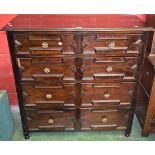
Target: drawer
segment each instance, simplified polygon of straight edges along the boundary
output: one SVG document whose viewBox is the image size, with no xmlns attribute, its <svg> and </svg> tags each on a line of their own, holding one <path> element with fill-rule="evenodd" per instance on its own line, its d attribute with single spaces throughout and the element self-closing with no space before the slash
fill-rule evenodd
<svg viewBox="0 0 155 155">
<path fill-rule="evenodd" d="M 22 82 L 26 81 L 30 81 L 48 82 L 48 84 L 55 84 L 59 83 L 63 80 L 68 80 L 66 81 L 75 80 L 74 75 L 73 69 L 74 67 L 74 58 L 41 58 L 35 57 L 37 58 L 18 58 L 18 65 L 20 69 L 21 73 L 21 80 Z"/>
<path fill-rule="evenodd" d="M 30 132 L 31 131 L 35 131 L 39 130 L 44 131 L 71 131 L 75 130 L 75 122 L 76 120 L 75 115 L 75 111 L 74 109 L 72 110 L 61 111 L 45 110 L 32 110 L 26 111 L 27 121 L 28 127 Z"/>
<path fill-rule="evenodd" d="M 71 84 L 63 84 L 60 86 L 53 86 L 49 87 L 43 86 L 45 87 L 39 87 L 34 84 L 24 84 L 22 85 L 23 95 L 23 102 L 25 106 L 58 106 L 63 107 L 63 106 L 67 107 L 68 106 L 76 106 L 74 105 L 74 101 L 75 91 L 74 84 L 70 83 Z"/>
<path fill-rule="evenodd" d="M 83 83 L 82 86 L 82 105 L 80 106 L 85 107 L 89 106 L 98 107 L 107 107 L 112 106 L 110 107 L 117 106 L 128 106 L 130 107 L 132 100 L 133 90 L 134 84 L 132 83 Z"/>
<path fill-rule="evenodd" d="M 137 70 L 138 57 L 105 57 L 103 58 L 83 58 L 83 63 L 82 70 L 83 76 L 82 80 L 86 80 L 88 81 L 93 80 L 97 81 L 110 82 L 131 81 L 133 81 L 135 78 L 135 74 Z"/>
<path fill-rule="evenodd" d="M 58 33 L 50 32 L 14 32 L 13 36 L 14 38 L 15 51 L 17 55 L 38 56 L 41 55 L 51 56 L 58 55 L 71 55 L 75 54 L 75 36 L 73 33 L 57 32 Z"/>
<path fill-rule="evenodd" d="M 140 33 L 131 34 L 126 32 L 126 33 L 121 32 L 119 33 L 111 32 L 113 33 L 108 32 L 106 33 L 87 33 L 83 34 L 82 41 L 82 53 L 87 55 L 91 54 L 92 55 L 94 54 L 108 56 L 138 56 L 140 52 L 142 39 L 141 41 L 142 34 Z"/>
<path fill-rule="evenodd" d="M 117 110 L 94 110 L 84 109 L 86 110 L 81 110 L 81 130 L 87 131 L 92 130 L 125 130 L 127 129 L 127 125 L 129 114 L 130 113 L 126 110 L 119 111 Z"/>
</svg>

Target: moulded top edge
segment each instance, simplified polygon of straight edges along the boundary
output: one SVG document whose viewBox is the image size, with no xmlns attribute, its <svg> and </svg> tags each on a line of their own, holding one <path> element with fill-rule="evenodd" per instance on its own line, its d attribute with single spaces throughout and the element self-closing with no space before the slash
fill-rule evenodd
<svg viewBox="0 0 155 155">
<path fill-rule="evenodd" d="M 2 31 L 73 31 L 77 32 L 84 31 L 155 31 L 155 29 L 152 28 L 154 27 L 131 27 L 125 28 L 119 27 L 121 28 L 117 27 L 119 28 L 32 28 L 34 29 L 30 28 L 32 29 L 28 28 L 11 28 L 6 27 L 2 28 Z"/>
</svg>

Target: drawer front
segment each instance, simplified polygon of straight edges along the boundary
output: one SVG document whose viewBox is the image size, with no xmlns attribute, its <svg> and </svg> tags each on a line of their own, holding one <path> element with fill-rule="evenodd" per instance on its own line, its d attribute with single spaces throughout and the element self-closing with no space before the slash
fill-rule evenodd
<svg viewBox="0 0 155 155">
<path fill-rule="evenodd" d="M 81 110 L 81 130 L 87 130 L 85 131 L 94 130 L 126 130 L 127 128 L 127 124 L 129 113 L 127 110 L 122 111 L 114 110 L 104 110 L 106 111 L 102 110 L 94 110 L 84 109 L 86 110 Z"/>
<path fill-rule="evenodd" d="M 75 115 L 75 110 L 58 111 L 48 110 L 41 110 L 35 111 L 37 110 L 29 110 L 31 111 L 26 111 L 27 121 L 29 130 L 32 131 L 38 130 L 47 131 L 71 131 L 75 130 L 75 125 L 74 125 L 76 120 Z"/>
<path fill-rule="evenodd" d="M 83 58 L 83 63 L 82 70 L 83 76 L 82 80 L 89 80 L 102 81 L 109 82 L 113 81 L 117 82 L 122 81 L 132 81 L 135 79 L 135 75 L 137 68 L 138 58 L 130 57 L 107 57 L 103 58 Z"/>
<path fill-rule="evenodd" d="M 127 32 L 125 33 L 117 33 L 113 32 L 113 33 L 108 32 L 106 33 L 87 33 L 83 34 L 82 43 L 82 53 L 86 55 L 93 54 L 108 56 L 138 56 L 140 52 L 141 46 L 141 38 L 142 34 L 128 34 Z"/>
<path fill-rule="evenodd" d="M 72 84 L 64 84 L 60 86 L 43 87 L 39 87 L 34 84 L 26 84 L 22 85 L 23 92 L 24 104 L 26 106 L 37 106 L 42 105 L 49 106 L 47 105 L 60 106 L 75 106 L 74 103 L 75 90 L 74 89 L 74 84 L 70 83 Z"/>
<path fill-rule="evenodd" d="M 75 80 L 73 70 L 75 66 L 74 65 L 74 58 L 19 58 L 18 61 L 18 65 L 20 69 L 21 73 L 21 77 L 22 77 L 21 81 L 23 82 L 27 80 L 28 81 L 32 81 L 47 82 L 46 80 L 54 84 L 54 83 L 57 84 L 57 83 L 62 81 L 63 80 Z"/>
<path fill-rule="evenodd" d="M 115 106 L 130 106 L 133 92 L 133 88 L 134 84 L 132 83 L 83 83 L 82 86 L 82 107 L 89 106 L 99 107 L 104 106 L 104 107 Z"/>
<path fill-rule="evenodd" d="M 59 55 L 71 55 L 75 54 L 76 47 L 75 46 L 75 35 L 72 33 L 66 33 L 62 32 L 58 33 L 50 32 L 26 32 L 28 33 L 20 32 L 15 32 L 14 35 L 14 37 L 15 51 L 17 55 L 37 56 L 42 55 L 50 56 Z"/>
</svg>

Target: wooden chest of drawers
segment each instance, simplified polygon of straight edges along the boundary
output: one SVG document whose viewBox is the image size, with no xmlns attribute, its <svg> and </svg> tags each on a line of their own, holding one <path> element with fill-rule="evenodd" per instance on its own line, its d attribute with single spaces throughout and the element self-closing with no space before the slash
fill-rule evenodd
<svg viewBox="0 0 155 155">
<path fill-rule="evenodd" d="M 141 66 L 143 62 L 147 47 L 149 50 L 147 39 L 152 36 L 152 28 L 134 28 L 129 23 L 130 28 L 122 27 L 124 28 L 101 28 L 97 29 L 93 28 L 61 28 L 53 29 L 45 28 L 41 29 L 22 27 L 18 28 L 18 21 L 23 20 L 21 15 L 11 22 L 12 26 L 6 26 L 10 49 L 15 76 L 19 102 L 25 138 L 29 138 L 29 132 L 36 131 L 81 131 L 114 130 L 125 130 L 125 135 L 129 137 L 131 130 L 134 112 L 134 107 L 136 100 L 136 95 L 139 85 L 139 80 L 141 73 Z M 30 15 L 25 19 L 32 19 Z M 51 20 L 49 26 L 52 22 L 52 17 Z M 125 15 L 124 19 L 128 17 Z"/>
</svg>

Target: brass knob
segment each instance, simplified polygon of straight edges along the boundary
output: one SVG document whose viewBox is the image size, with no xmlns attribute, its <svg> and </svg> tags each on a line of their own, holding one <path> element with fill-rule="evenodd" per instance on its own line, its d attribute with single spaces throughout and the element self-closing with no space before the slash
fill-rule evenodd
<svg viewBox="0 0 155 155">
<path fill-rule="evenodd" d="M 110 94 L 108 93 L 104 93 L 104 98 L 108 99 L 110 96 Z"/>
<path fill-rule="evenodd" d="M 58 45 L 61 46 L 62 44 L 62 42 L 58 42 Z"/>
<path fill-rule="evenodd" d="M 49 119 L 48 122 L 49 124 L 53 124 L 54 122 L 54 120 L 53 119 Z"/>
<path fill-rule="evenodd" d="M 106 68 L 107 72 L 111 72 L 113 70 L 112 66 L 109 66 Z"/>
<path fill-rule="evenodd" d="M 45 67 L 47 68 L 44 68 L 44 73 L 48 74 L 49 72 L 50 74 L 51 70 L 49 67 Z"/>
<path fill-rule="evenodd" d="M 101 121 L 105 123 L 109 120 L 105 117 L 103 117 Z"/>
<path fill-rule="evenodd" d="M 115 47 L 115 42 L 113 41 L 109 43 L 109 47 L 111 48 Z"/>
<path fill-rule="evenodd" d="M 42 44 L 42 48 L 48 48 L 48 43 L 47 42 L 43 42 Z"/>
<path fill-rule="evenodd" d="M 52 94 L 46 94 L 46 99 L 51 99 L 52 98 Z"/>
</svg>

